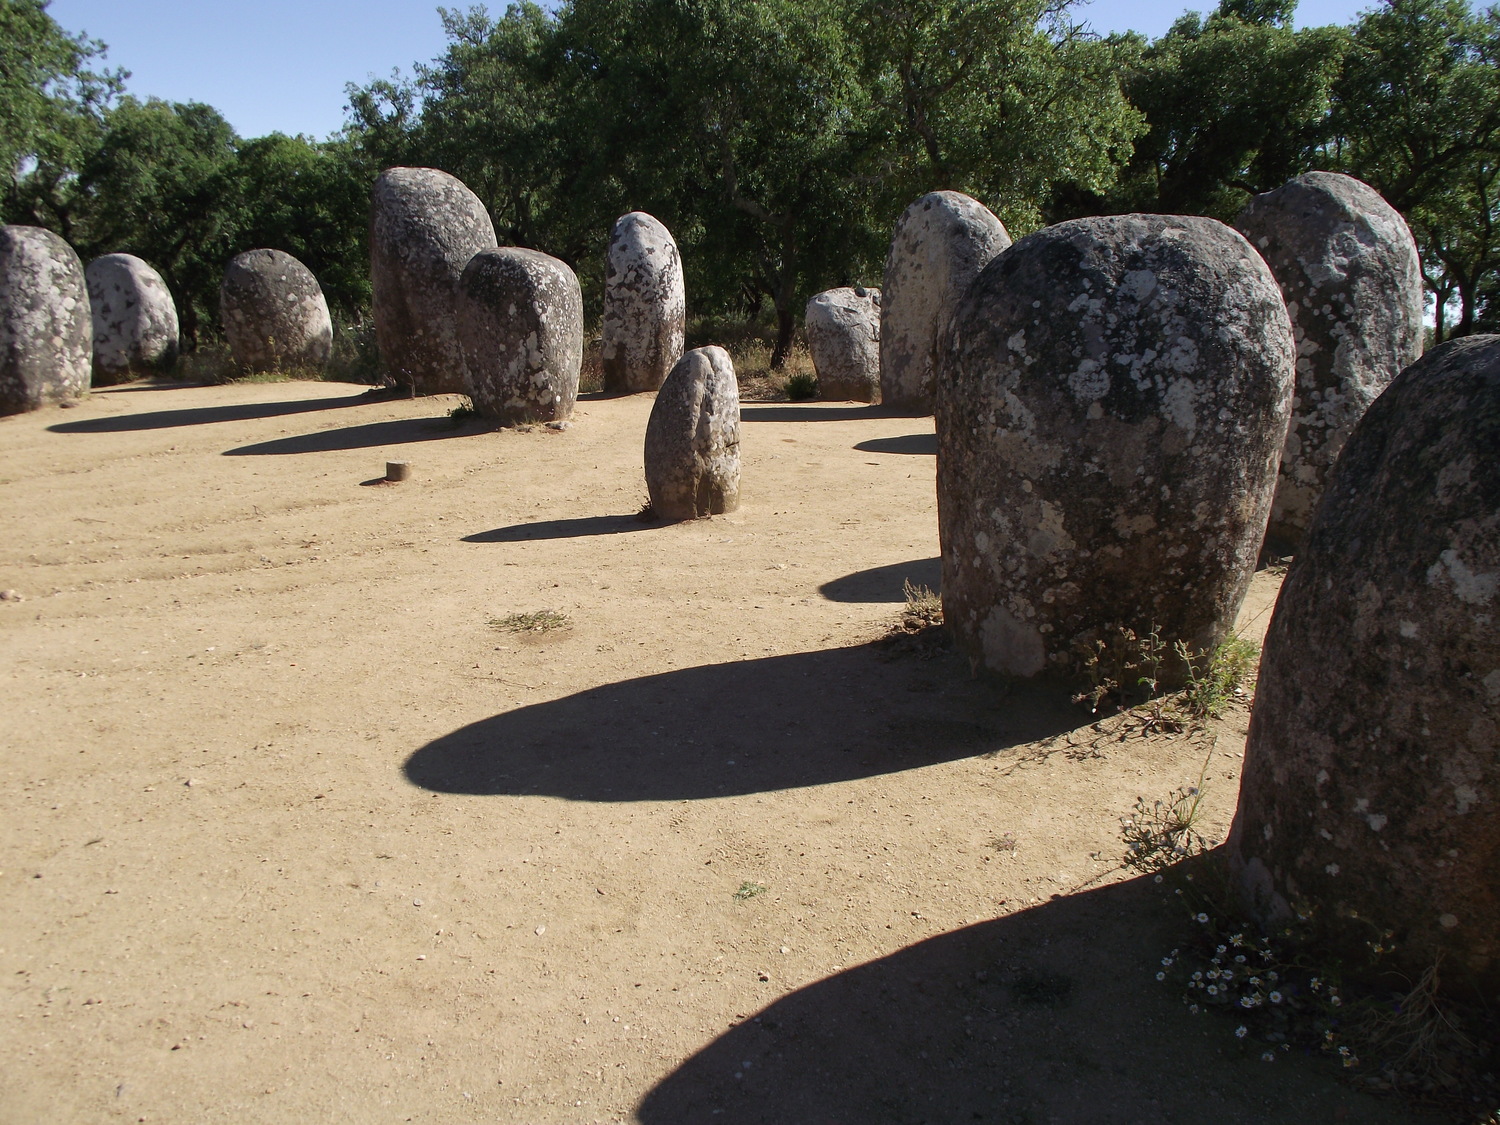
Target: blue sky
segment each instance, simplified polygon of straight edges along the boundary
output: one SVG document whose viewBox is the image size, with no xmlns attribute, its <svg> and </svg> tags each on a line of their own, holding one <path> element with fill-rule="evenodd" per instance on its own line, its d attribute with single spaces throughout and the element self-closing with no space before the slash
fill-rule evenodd
<svg viewBox="0 0 1500 1125">
<path fill-rule="evenodd" d="M 255 137 L 272 132 L 305 133 L 321 139 L 344 124 L 345 84 L 389 75 L 394 67 L 409 72 L 414 61 L 431 61 L 446 46 L 435 4 L 392 0 L 53 0 L 48 13 L 69 32 L 84 32 L 109 44 L 108 63 L 131 71 L 126 90 L 137 96 L 209 103 L 220 111 L 243 137 Z M 1190 3 L 1161 0 L 1096 0 L 1075 10 L 1100 32 L 1134 29 L 1153 37 L 1162 34 L 1184 10 L 1212 9 L 1218 0 Z M 1300 0 L 1297 26 L 1350 22 L 1358 12 L 1372 6 L 1372 0 Z M 504 10 L 504 1 L 489 6 L 497 13 Z"/>
</svg>

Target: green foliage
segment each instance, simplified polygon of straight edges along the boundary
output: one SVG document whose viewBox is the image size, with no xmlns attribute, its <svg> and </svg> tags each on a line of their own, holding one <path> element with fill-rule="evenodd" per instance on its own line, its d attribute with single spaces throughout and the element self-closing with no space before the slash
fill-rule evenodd
<svg viewBox="0 0 1500 1125">
<path fill-rule="evenodd" d="M 818 396 L 818 382 L 814 375 L 802 371 L 789 377 L 785 384 L 785 392 L 789 401 L 808 401 L 815 400 Z"/>
<path fill-rule="evenodd" d="M 1186 668 L 1187 682 L 1182 694 L 1182 704 L 1191 717 L 1199 720 L 1220 716 L 1227 704 L 1238 695 L 1243 695 L 1242 684 L 1254 675 L 1258 664 L 1259 648 L 1254 642 L 1237 634 L 1232 634 L 1207 653 L 1194 653 L 1180 640 L 1174 647 L 1174 653 Z"/>
</svg>

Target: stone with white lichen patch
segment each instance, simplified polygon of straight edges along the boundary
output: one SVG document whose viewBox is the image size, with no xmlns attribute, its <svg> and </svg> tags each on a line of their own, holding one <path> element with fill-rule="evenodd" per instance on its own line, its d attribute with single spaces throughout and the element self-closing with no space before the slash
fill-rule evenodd
<svg viewBox="0 0 1500 1125">
<path fill-rule="evenodd" d="M 673 368 L 659 390 L 647 426 L 644 452 L 645 472 L 652 513 L 663 520 L 683 520 L 731 512 L 738 508 L 740 481 L 740 415 L 737 382 L 731 358 L 723 348 L 713 346 L 687 351 Z"/>
<path fill-rule="evenodd" d="M 85 273 L 91 307 L 93 336 L 92 385 L 105 386 L 171 369 L 179 351 L 179 320 L 173 297 L 161 277 L 149 264 L 134 255 L 119 253 L 100 256 L 89 263 Z"/>
<path fill-rule="evenodd" d="M 648 391 L 658 389 L 683 353 L 686 305 L 681 257 L 674 239 L 664 225 L 645 212 L 631 212 L 618 219 L 613 228 L 607 253 L 604 303 L 601 330 L 601 364 L 605 390 L 617 392 Z"/>
<path fill-rule="evenodd" d="M 1389 932 L 1394 950 L 1375 968 L 1403 970 L 1414 980 L 1441 957 L 1444 987 L 1500 994 L 1500 583 L 1500 336 L 1479 336 L 1444 344 L 1407 369 L 1370 407 L 1346 444 L 1303 545 L 1289 570 L 1267 635 L 1248 739 L 1238 814 L 1229 843 L 1230 859 L 1250 907 L 1268 924 L 1310 906 L 1320 941 L 1357 964 L 1371 940 Z"/>
<path fill-rule="evenodd" d="M 830 401 L 852 401 L 872 403 L 880 401 L 880 354 L 881 290 L 862 287 L 842 287 L 816 294 L 807 304 L 804 319 L 809 351 L 817 377 L 819 398 Z"/>
<path fill-rule="evenodd" d="M 322 369 L 332 357 L 332 325 L 326 299 L 314 274 L 294 256 L 276 249 L 255 249 L 235 256 L 227 266 L 220 288 L 221 322 L 236 366 L 242 371 L 258 372 L 295 368 Z"/>
<path fill-rule="evenodd" d="M 67 402 L 81 396 L 90 386 L 92 337 L 90 307 L 82 264 L 70 245 L 57 234 L 37 227 L 9 225 L 0 227 L 0 415 L 30 411 L 49 403 Z"/>
</svg>

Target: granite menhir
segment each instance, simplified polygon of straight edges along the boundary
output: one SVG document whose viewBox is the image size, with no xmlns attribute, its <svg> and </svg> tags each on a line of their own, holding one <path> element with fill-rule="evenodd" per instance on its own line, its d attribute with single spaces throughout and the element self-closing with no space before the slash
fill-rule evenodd
<svg viewBox="0 0 1500 1125">
<path fill-rule="evenodd" d="M 1457 992 L 1480 988 L 1491 1005 L 1500 1002 L 1500 441 L 1500 336 L 1465 337 L 1429 352 L 1399 376 L 1370 407 L 1347 442 L 1284 584 L 1266 638 L 1249 731 L 1238 812 L 1229 842 L 1230 861 L 1252 910 L 1270 926 L 1310 907 L 1314 936 L 1336 955 L 1368 970 L 1397 969 L 1413 982 L 1441 959 L 1440 981 Z M 1394 947 L 1384 958 L 1364 963 L 1369 941 Z"/>
<path fill-rule="evenodd" d="M 91 315 L 83 267 L 76 253 L 64 239 L 49 230 L 30 226 L 10 225 L 0 227 L 0 414 L 19 413 L 78 398 L 89 388 L 91 370 Z"/>
<path fill-rule="evenodd" d="M 171 370 L 179 352 L 179 322 L 175 303 L 162 277 L 147 263 L 134 255 L 118 253 L 100 256 L 88 264 L 85 275 L 92 313 L 93 348 L 92 359 L 92 381 L 94 386 L 107 386 Z"/>
<path fill-rule="evenodd" d="M 471 387 L 470 394 L 477 413 L 507 425 L 565 420 L 572 414 L 576 401 L 583 348 L 583 310 L 580 286 L 574 271 L 559 259 L 530 249 L 496 248 L 479 251 L 470 261 L 461 278 L 459 293 L 459 332 Z"/>
<path fill-rule="evenodd" d="M 885 267 L 881 306 L 880 355 L 881 400 L 886 405 L 925 414 L 933 412 L 933 381 L 937 351 L 952 310 L 981 270 L 1012 242 L 1003 224 L 981 202 L 955 191 L 937 191 L 920 197 L 908 207 L 896 223 Z"/>
<path fill-rule="evenodd" d="M 686 309 L 682 263 L 676 243 L 665 226 L 647 213 L 634 211 L 619 218 L 612 229 L 607 255 L 601 342 L 601 361 L 605 391 L 632 392 L 657 390 L 683 353 Z"/>
<path fill-rule="evenodd" d="M 818 382 L 819 397 L 824 400 L 878 403 L 881 398 L 880 375 L 880 354 L 881 291 L 862 287 L 841 287 L 817 294 L 807 303 L 804 320 L 809 350 Z"/>
<path fill-rule="evenodd" d="M 1241 235 L 1213 219 L 1126 214 L 1065 222 L 1022 239 L 989 264 L 958 305 L 937 372 L 938 498 L 945 620 L 971 658 L 1000 673 L 1024 677 L 1075 671 L 1082 654 L 1123 627 L 1143 637 L 1155 628 L 1164 644 L 1210 650 L 1229 633 L 1253 572 L 1268 515 L 1294 382 L 1292 332 L 1279 290 L 1266 264 Z M 1183 670 L 1164 667 L 1168 684 Z"/>
<path fill-rule="evenodd" d="M 730 355 L 721 347 L 711 346 L 688 351 L 676 364 L 660 388 L 648 421 L 644 451 L 645 473 L 653 514 L 665 520 L 683 520 L 731 512 L 739 506 L 740 466 L 740 415 L 737 382 Z"/>
<path fill-rule="evenodd" d="M 481 250 L 497 246 L 492 220 L 480 199 L 456 177 L 432 168 L 393 167 L 382 172 L 372 188 L 370 231 L 372 301 L 377 341 L 386 373 L 398 387 L 416 394 L 469 393 L 458 329 L 457 309 L 459 280 L 470 259 Z"/>
<path fill-rule="evenodd" d="M 1276 551 L 1294 552 L 1301 543 L 1329 473 L 1354 426 L 1378 394 L 1421 354 L 1423 335 L 1423 293 L 1420 263 L 1414 240 L 1404 218 L 1367 184 L 1342 174 L 1312 171 L 1250 201 L 1235 223 L 1268 262 L 1282 290 L 1297 341 L 1297 378 L 1293 409 L 1268 528 L 1268 540 Z"/>
<path fill-rule="evenodd" d="M 323 369 L 332 358 L 332 327 L 326 300 L 315 276 L 301 261 L 286 252 L 262 247 L 236 255 L 226 267 L 220 290 L 220 317 L 235 365 L 243 372 L 261 372 L 294 368 Z"/>
</svg>

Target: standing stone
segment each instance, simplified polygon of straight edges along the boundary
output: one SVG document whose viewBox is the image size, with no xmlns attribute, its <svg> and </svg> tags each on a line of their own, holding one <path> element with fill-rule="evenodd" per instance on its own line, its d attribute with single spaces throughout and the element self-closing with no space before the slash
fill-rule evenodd
<svg viewBox="0 0 1500 1125">
<path fill-rule="evenodd" d="M 74 400 L 89 388 L 90 380 L 91 334 L 90 311 L 82 264 L 68 242 L 50 231 L 30 226 L 10 225 L 0 227 L 0 415 L 35 410 L 47 403 Z"/>
<path fill-rule="evenodd" d="M 910 205 L 897 222 L 885 266 L 880 333 L 880 363 L 881 399 L 886 405 L 922 413 L 932 413 L 935 360 L 949 316 L 968 287 L 991 260 L 1012 243 L 1003 225 L 982 203 L 956 191 L 938 191 L 923 196 Z"/>
<path fill-rule="evenodd" d="M 469 393 L 457 323 L 458 286 L 463 271 L 476 252 L 497 246 L 493 223 L 482 202 L 457 178 L 434 168 L 395 167 L 380 173 L 372 192 L 370 248 L 373 310 L 377 342 L 386 370 L 397 385 L 419 394 Z"/>
<path fill-rule="evenodd" d="M 1253 248 L 1231 228 L 1207 218 L 1128 215 L 1068 221 L 1023 239 L 990 263 L 957 307 L 937 379 L 938 490 L 944 617 L 970 656 L 998 672 L 1020 676 L 1073 671 L 1083 649 L 1125 627 L 1144 637 L 1155 625 L 1163 642 L 1208 649 L 1227 636 L 1252 575 L 1272 497 L 1294 380 L 1292 331 L 1275 280 Z"/>
<path fill-rule="evenodd" d="M 177 359 L 179 344 L 179 323 L 174 300 L 160 275 L 149 264 L 134 255 L 121 253 L 104 255 L 90 262 L 85 273 L 92 314 L 93 346 L 92 383 L 96 386 L 106 386 L 169 370 Z"/>
<path fill-rule="evenodd" d="M 315 275 L 296 258 L 282 251 L 261 248 L 239 254 L 227 265 L 220 291 L 220 316 L 234 362 L 242 371 L 256 372 L 298 368 L 322 369 L 332 356 L 332 328 L 327 304 Z"/>
<path fill-rule="evenodd" d="M 630 392 L 656 390 L 683 353 L 686 304 L 682 267 L 678 247 L 666 227 L 647 213 L 636 211 L 622 216 L 613 226 L 607 257 L 602 327 L 602 366 L 605 391 Z"/>
<path fill-rule="evenodd" d="M 660 388 L 649 419 L 645 439 L 645 471 L 652 512 L 661 519 L 681 520 L 731 512 L 738 508 L 740 471 L 739 440 L 739 404 L 737 380 L 729 354 L 718 346 L 690 350 L 677 362 Z"/>
<path fill-rule="evenodd" d="M 809 349 L 818 381 L 819 397 L 825 400 L 877 403 L 881 400 L 880 373 L 880 354 L 881 291 L 862 287 L 830 289 L 813 297 L 806 306 L 805 325 Z"/>
<path fill-rule="evenodd" d="M 571 415 L 576 401 L 583 348 L 583 312 L 580 285 L 572 269 L 554 257 L 528 249 L 496 248 L 479 251 L 471 260 L 460 279 L 458 311 L 459 332 L 475 410 L 506 425 L 565 420 Z"/>
<path fill-rule="evenodd" d="M 1266 639 L 1248 738 L 1239 807 L 1229 844 L 1231 862 L 1251 908 L 1268 925 L 1310 906 L 1317 938 L 1358 965 L 1369 942 L 1390 932 L 1394 952 L 1374 966 L 1403 970 L 1413 983 L 1441 957 L 1440 978 L 1457 991 L 1479 987 L 1492 1005 L 1500 995 L 1500 521 L 1500 336 L 1477 336 L 1443 344 L 1406 370 L 1372 405 L 1346 444 L 1305 540 L 1286 578 Z"/>
<path fill-rule="evenodd" d="M 1300 545 L 1326 480 L 1354 426 L 1384 388 L 1422 353 L 1424 292 L 1416 244 L 1403 217 L 1367 184 L 1342 174 L 1312 171 L 1250 201 L 1235 224 L 1265 257 L 1282 290 L 1297 341 L 1297 380 L 1293 408 L 1267 535 L 1279 549 L 1291 553 Z"/>
</svg>

